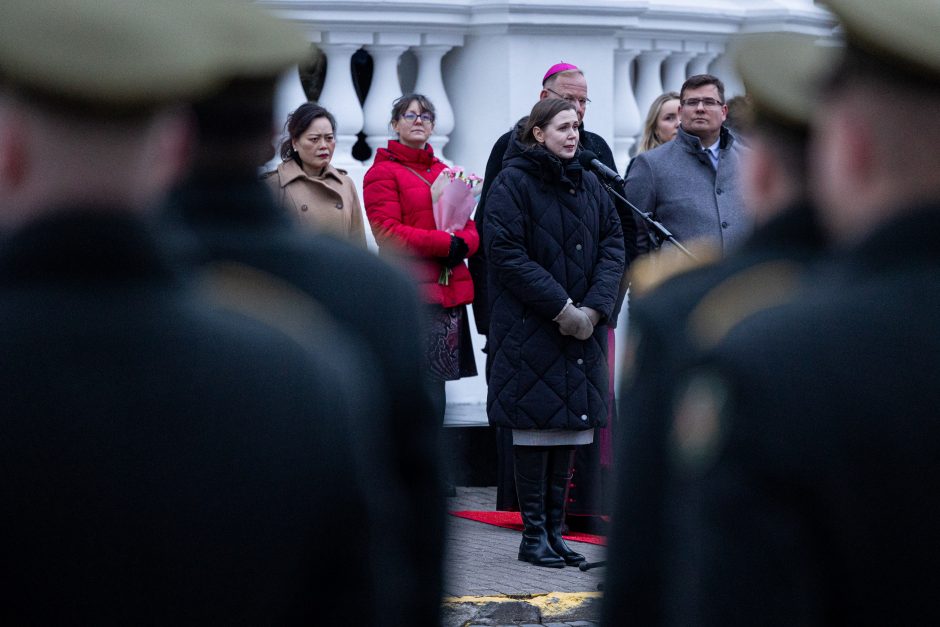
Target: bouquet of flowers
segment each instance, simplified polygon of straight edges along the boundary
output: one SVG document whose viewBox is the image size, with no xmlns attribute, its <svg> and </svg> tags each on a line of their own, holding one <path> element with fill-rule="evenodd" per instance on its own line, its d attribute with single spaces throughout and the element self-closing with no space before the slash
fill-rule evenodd
<svg viewBox="0 0 940 627">
<path fill-rule="evenodd" d="M 435 181 L 431 188 L 435 224 L 437 229 L 445 232 L 452 233 L 464 228 L 476 204 L 476 200 L 482 190 L 482 178 L 474 174 L 467 174 L 461 166 L 455 166 L 451 168 L 445 168 Z M 440 275 L 438 283 L 442 285 L 448 285 L 452 272 L 451 268 L 445 266 Z"/>
</svg>

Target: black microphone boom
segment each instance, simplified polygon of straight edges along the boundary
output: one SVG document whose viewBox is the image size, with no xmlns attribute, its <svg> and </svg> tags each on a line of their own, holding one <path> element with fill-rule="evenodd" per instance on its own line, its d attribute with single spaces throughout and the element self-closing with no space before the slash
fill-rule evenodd
<svg viewBox="0 0 940 627">
<path fill-rule="evenodd" d="M 598 160 L 597 156 L 594 152 L 585 150 L 581 152 L 578 158 L 581 165 L 584 169 L 590 170 L 610 181 L 615 183 L 622 188 L 625 182 L 618 173 Z"/>
<path fill-rule="evenodd" d="M 599 175 L 600 181 L 609 194 L 622 202 L 644 221 L 648 229 L 657 235 L 660 241 L 668 241 L 674 245 L 683 253 L 692 259 L 697 261 L 696 257 L 689 251 L 671 234 L 666 227 L 652 217 L 650 213 L 641 210 L 631 203 L 622 195 L 613 189 L 614 183 L 624 192 L 625 182 L 616 172 L 598 160 L 595 153 L 584 150 L 579 155 L 578 160 L 583 168 L 594 172 Z"/>
</svg>

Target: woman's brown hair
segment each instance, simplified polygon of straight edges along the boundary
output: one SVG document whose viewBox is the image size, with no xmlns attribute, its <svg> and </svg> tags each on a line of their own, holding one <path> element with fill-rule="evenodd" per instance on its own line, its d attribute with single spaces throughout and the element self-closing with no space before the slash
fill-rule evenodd
<svg viewBox="0 0 940 627">
<path fill-rule="evenodd" d="M 524 122 L 524 128 L 521 138 L 522 143 L 528 146 L 532 146 L 538 143 L 532 130 L 536 127 L 543 129 L 550 123 L 552 119 L 561 112 L 567 110 L 571 110 L 577 113 L 577 109 L 575 105 L 569 101 L 557 98 L 541 99 L 535 104 L 530 113 Z"/>
</svg>

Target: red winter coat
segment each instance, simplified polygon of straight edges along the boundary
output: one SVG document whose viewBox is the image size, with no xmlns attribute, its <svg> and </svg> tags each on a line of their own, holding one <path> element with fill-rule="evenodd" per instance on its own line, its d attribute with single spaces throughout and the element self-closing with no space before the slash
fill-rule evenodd
<svg viewBox="0 0 940 627">
<path fill-rule="evenodd" d="M 434 156 L 432 147 L 428 144 L 424 150 L 408 147 L 395 140 L 390 140 L 387 148 L 378 149 L 373 164 L 364 177 L 363 196 L 366 213 L 381 253 L 386 249 L 402 250 L 416 262 L 410 265 L 426 302 L 452 307 L 470 303 L 473 299 L 473 283 L 466 265 L 462 263 L 454 268 L 448 286 L 440 285 L 438 281 L 450 248 L 451 234 L 436 229 L 433 213 L 430 186 L 446 166 Z M 465 228 L 454 233 L 464 240 L 469 248 L 468 256 L 473 255 L 479 248 L 479 238 L 474 222 L 469 219 Z"/>
</svg>

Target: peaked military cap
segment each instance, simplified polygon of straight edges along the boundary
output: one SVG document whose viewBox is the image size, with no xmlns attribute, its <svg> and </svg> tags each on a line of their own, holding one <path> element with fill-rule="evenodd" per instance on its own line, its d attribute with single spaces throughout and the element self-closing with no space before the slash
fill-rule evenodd
<svg viewBox="0 0 940 627">
<path fill-rule="evenodd" d="M 758 115 L 765 116 L 774 122 L 795 128 L 806 128 L 818 102 L 821 84 L 829 75 L 841 55 L 839 48 L 831 45 L 820 45 L 816 36 L 793 33 L 765 33 L 757 35 L 750 35 L 738 41 L 732 50 L 735 64 Z"/>
<path fill-rule="evenodd" d="M 940 4 L 935 0 L 826 0 L 826 5 L 840 20 L 844 29 L 847 44 L 862 51 L 879 60 L 911 74 L 923 74 L 933 82 L 940 82 Z"/>
<path fill-rule="evenodd" d="M 230 0 L 4 0 L 0 5 L 0 83 L 26 92 L 63 101 L 118 108 L 127 108 L 195 98 L 210 92 L 235 73 L 242 75 L 266 71 L 275 72 L 301 59 L 309 50 L 309 44 L 297 28 L 244 1 Z"/>
</svg>

